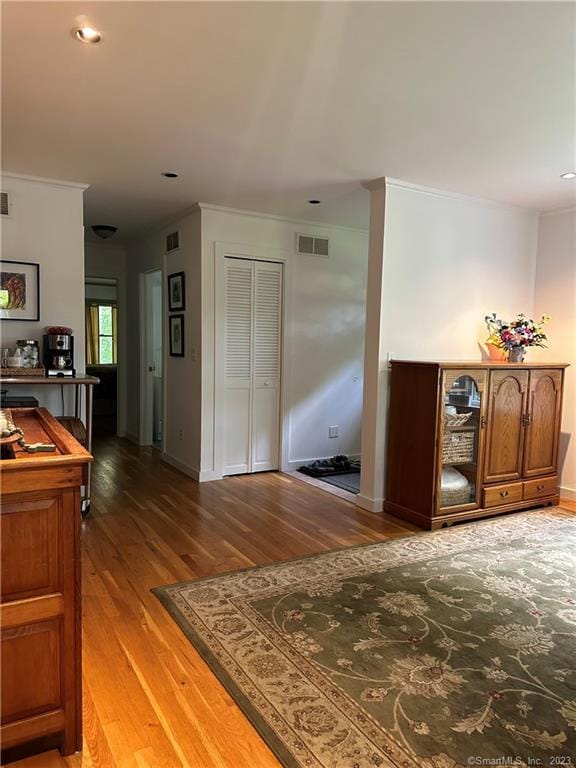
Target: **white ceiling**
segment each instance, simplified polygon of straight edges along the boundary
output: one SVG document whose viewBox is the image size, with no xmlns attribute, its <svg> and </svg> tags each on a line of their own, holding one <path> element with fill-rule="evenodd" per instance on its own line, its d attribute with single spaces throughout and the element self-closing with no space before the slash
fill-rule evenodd
<svg viewBox="0 0 576 768">
<path fill-rule="evenodd" d="M 421 184 L 543 210 L 571 205 L 575 201 L 576 183 L 559 180 L 560 173 L 575 169 L 575 78 L 576 4 L 569 2 L 326 3 L 306 2 L 222 3 L 164 2 L 3 2 L 3 166 L 5 170 L 88 183 L 86 222 L 117 224 L 122 239 L 199 201 L 353 225 L 367 224 L 367 195 L 357 192 L 361 181 L 386 175 Z M 101 45 L 89 46 L 76 42 L 69 32 L 81 17 L 104 33 Z M 181 178 L 171 182 L 160 177 L 162 170 L 177 170 Z M 322 206 L 307 206 L 308 198 L 321 198 Z"/>
</svg>

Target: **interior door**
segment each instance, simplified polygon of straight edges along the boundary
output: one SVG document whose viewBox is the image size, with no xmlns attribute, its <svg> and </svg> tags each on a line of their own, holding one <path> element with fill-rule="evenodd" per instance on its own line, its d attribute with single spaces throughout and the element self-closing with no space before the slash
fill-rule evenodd
<svg viewBox="0 0 576 768">
<path fill-rule="evenodd" d="M 279 465 L 279 412 L 281 311 L 282 264 L 262 261 L 254 263 L 254 313 L 253 324 L 254 334 L 253 356 L 251 460 L 251 472 L 277 469 Z"/>
<path fill-rule="evenodd" d="M 529 399 L 524 456 L 524 476 L 529 477 L 556 472 L 560 421 L 562 382 L 562 371 L 557 369 L 533 369 L 530 373 L 528 395 Z"/>
<path fill-rule="evenodd" d="M 278 263 L 227 257 L 225 261 L 224 383 L 225 411 L 224 421 L 225 441 L 223 475 L 247 473 L 277 469 L 279 465 L 279 403 L 280 381 L 282 265 Z"/>
<path fill-rule="evenodd" d="M 162 379 L 162 336 L 163 332 L 162 289 L 162 270 L 142 273 L 142 303 L 141 318 L 143 330 L 141 351 L 142 355 L 141 362 L 143 368 L 141 374 L 142 397 L 140 404 L 140 443 L 144 445 L 153 445 L 161 449 L 162 438 L 163 406 Z"/>
<path fill-rule="evenodd" d="M 230 475 L 250 472 L 251 440 L 251 405 L 253 297 L 253 271 L 252 262 L 241 259 L 225 258 L 225 317 L 224 330 L 225 338 L 224 347 L 225 365 L 224 370 L 225 404 L 225 456 L 223 474 Z"/>
<path fill-rule="evenodd" d="M 490 375 L 488 413 L 484 477 L 484 482 L 499 482 L 517 479 L 522 477 L 525 428 L 525 420 L 529 374 L 527 370 L 492 370 Z"/>
</svg>

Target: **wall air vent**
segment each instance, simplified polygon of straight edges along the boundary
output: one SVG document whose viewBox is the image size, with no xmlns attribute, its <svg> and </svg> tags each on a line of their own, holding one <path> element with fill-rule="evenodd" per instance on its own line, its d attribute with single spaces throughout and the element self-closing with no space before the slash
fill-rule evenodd
<svg viewBox="0 0 576 768">
<path fill-rule="evenodd" d="M 9 216 L 9 197 L 7 192 L 0 192 L 0 215 L 5 216 Z"/>
<path fill-rule="evenodd" d="M 179 231 L 175 231 L 175 232 L 168 234 L 166 238 L 166 252 L 170 252 L 179 249 Z"/>
<path fill-rule="evenodd" d="M 299 255 L 304 255 L 317 256 L 327 258 L 329 255 L 329 239 L 322 237 L 315 237 L 311 235 L 301 234 L 297 234 L 296 239 L 296 250 Z"/>
</svg>

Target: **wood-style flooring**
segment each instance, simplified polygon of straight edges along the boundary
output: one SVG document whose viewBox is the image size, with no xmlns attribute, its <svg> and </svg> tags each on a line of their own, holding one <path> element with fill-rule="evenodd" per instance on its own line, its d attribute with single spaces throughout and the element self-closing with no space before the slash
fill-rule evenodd
<svg viewBox="0 0 576 768">
<path fill-rule="evenodd" d="M 84 749 L 82 754 L 63 759 L 56 751 L 12 764 L 13 768 L 272 768 L 278 768 L 279 763 L 150 590 L 156 586 L 405 534 L 415 529 L 388 516 L 370 514 L 341 499 L 284 474 L 274 473 L 235 477 L 200 485 L 163 463 L 153 449 L 140 449 L 125 440 L 111 439 L 96 444 L 91 515 L 83 522 L 83 583 Z"/>
</svg>

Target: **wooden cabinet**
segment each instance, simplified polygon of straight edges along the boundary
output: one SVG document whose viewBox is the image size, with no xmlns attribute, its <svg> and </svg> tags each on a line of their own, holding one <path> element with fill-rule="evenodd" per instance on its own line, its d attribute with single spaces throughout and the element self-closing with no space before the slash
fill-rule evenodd
<svg viewBox="0 0 576 768">
<path fill-rule="evenodd" d="M 388 446 L 385 491 L 385 510 L 427 528 L 436 528 L 460 520 L 558 502 L 557 465 L 563 382 L 565 364 L 534 365 L 498 363 L 456 363 L 393 361 L 391 365 Z"/>
<path fill-rule="evenodd" d="M 80 526 L 80 487 L 85 481 L 86 468 L 91 457 L 45 409 L 14 409 L 12 413 L 17 426 L 22 427 L 27 442 L 50 442 L 56 444 L 56 453 L 28 454 L 18 448 L 1 459 L 2 481 L 2 502 L 0 518 L 0 606 L 1 624 L 0 649 L 2 666 L 0 735 L 4 756 L 9 759 L 23 749 L 41 751 L 47 747 L 59 746 L 63 754 L 69 754 L 81 748 L 81 720 L 80 565 L 79 548 Z"/>
</svg>

